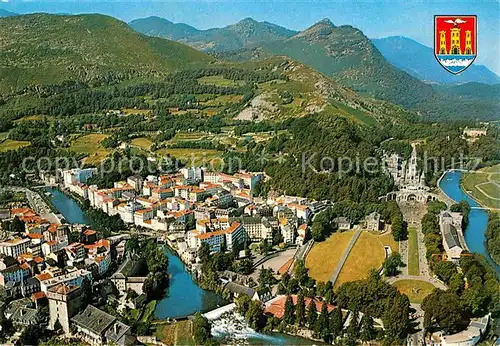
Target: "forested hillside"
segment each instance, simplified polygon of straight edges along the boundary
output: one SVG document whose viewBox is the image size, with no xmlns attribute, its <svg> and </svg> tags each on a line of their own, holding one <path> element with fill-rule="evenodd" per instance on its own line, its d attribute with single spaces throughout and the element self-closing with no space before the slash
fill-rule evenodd
<svg viewBox="0 0 500 346">
<path fill-rule="evenodd" d="M 86 15 L 70 16 L 39 14 L 8 17 L 0 19 L 0 40 L 2 48 L 0 52 L 0 93 L 8 93 L 21 90 L 31 85 L 56 84 L 68 80 L 80 81 L 95 84 L 115 82 L 138 76 L 152 76 L 187 67 L 197 63 L 208 63 L 214 59 L 200 52 L 181 44 L 163 39 L 153 38 L 136 33 L 124 23 L 108 16 L 98 15 Z"/>
</svg>

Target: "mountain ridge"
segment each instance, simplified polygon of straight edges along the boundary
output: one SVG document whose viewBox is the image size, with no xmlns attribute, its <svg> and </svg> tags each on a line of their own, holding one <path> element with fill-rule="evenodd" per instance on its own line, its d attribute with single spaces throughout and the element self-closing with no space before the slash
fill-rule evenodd
<svg viewBox="0 0 500 346">
<path fill-rule="evenodd" d="M 2 9 L 0 9 L 0 18 L 4 17 L 8 17 L 20 15 L 18 13 L 12 12 Z"/>
<path fill-rule="evenodd" d="M 112 17 L 97 14 L 71 15 L 30 14 L 3 18 L 0 19 L 0 35 L 3 41 L 3 48 L 0 52 L 0 92 L 10 92 L 24 88 L 30 85 L 59 83 L 65 80 L 75 80 L 92 83 L 102 80 L 107 81 L 114 79 L 122 80 L 132 76 L 160 74 L 180 69 L 199 62 L 209 63 L 214 59 L 194 49 L 177 42 L 151 37 L 137 33 L 125 23 Z M 44 42 L 43 46 L 38 42 Z"/>
<path fill-rule="evenodd" d="M 487 84 L 495 84 L 500 83 L 500 77 L 483 65 L 474 64 L 458 75 L 451 74 L 442 68 L 435 59 L 433 49 L 414 40 L 405 36 L 390 36 L 371 40 L 388 61 L 395 66 L 407 72 L 416 78 L 430 83 L 447 84 L 458 84 L 472 82 L 477 82 Z"/>
<path fill-rule="evenodd" d="M 293 36 L 298 32 L 266 21 L 259 22 L 249 17 L 243 19 L 236 23 L 220 28 L 212 28 L 204 30 L 200 30 L 184 23 L 175 23 L 163 18 L 163 22 L 158 19 L 160 17 L 149 17 L 133 20 L 129 24 L 133 29 L 144 34 L 167 38 L 180 41 L 197 49 L 209 52 L 216 51 L 240 49 L 252 45 Z M 178 35 L 182 28 L 189 28 L 184 36 Z"/>
</svg>

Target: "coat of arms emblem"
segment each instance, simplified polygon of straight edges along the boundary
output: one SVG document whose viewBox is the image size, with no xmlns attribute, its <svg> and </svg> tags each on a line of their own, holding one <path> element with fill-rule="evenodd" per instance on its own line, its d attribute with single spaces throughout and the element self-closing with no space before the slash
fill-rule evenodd
<svg viewBox="0 0 500 346">
<path fill-rule="evenodd" d="M 471 65 L 477 56 L 477 17 L 474 15 L 435 15 L 435 34 L 434 54 L 439 63 L 449 72 L 455 74 L 461 73 Z"/>
</svg>

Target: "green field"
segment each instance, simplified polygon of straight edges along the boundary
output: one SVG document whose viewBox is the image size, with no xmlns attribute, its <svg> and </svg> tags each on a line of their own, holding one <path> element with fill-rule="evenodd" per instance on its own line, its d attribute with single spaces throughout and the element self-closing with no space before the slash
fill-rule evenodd
<svg viewBox="0 0 500 346">
<path fill-rule="evenodd" d="M 433 292 L 435 288 L 433 285 L 425 281 L 413 280 L 401 280 L 394 283 L 393 282 L 393 286 L 397 288 L 399 292 L 408 296 L 410 302 L 420 304 L 426 296 Z"/>
<path fill-rule="evenodd" d="M 130 145 L 135 146 L 142 149 L 146 151 L 149 151 L 153 143 L 152 142 L 150 139 L 143 137 L 139 137 L 141 138 L 135 138 L 131 141 Z"/>
<path fill-rule="evenodd" d="M 487 167 L 474 172 L 467 173 L 463 178 L 462 181 L 463 188 L 475 199 L 482 205 L 491 208 L 500 208 L 500 164 L 491 167 Z"/>
<path fill-rule="evenodd" d="M 180 148 L 164 148 L 157 151 L 156 150 L 156 154 L 160 156 L 170 156 L 176 159 L 185 164 L 198 166 L 201 165 L 210 165 L 215 168 L 219 168 L 222 163 L 222 152 L 220 151 L 209 149 L 202 149 Z"/>
<path fill-rule="evenodd" d="M 171 324 L 167 324 L 157 325 L 155 336 L 165 344 L 170 345 L 194 345 L 192 325 L 192 321 L 188 320 L 183 320 Z"/>
<path fill-rule="evenodd" d="M 199 78 L 198 81 L 201 84 L 209 85 L 213 85 L 227 87 L 234 87 L 246 85 L 244 81 L 237 80 L 235 81 L 228 79 L 227 79 L 222 76 L 204 76 L 206 77 Z"/>
<path fill-rule="evenodd" d="M 417 231 L 415 228 L 409 228 L 408 231 L 408 274 L 414 276 L 420 275 L 419 262 L 418 242 Z"/>
<path fill-rule="evenodd" d="M 367 277 L 371 269 L 377 269 L 381 267 L 385 259 L 385 251 L 384 246 L 377 236 L 372 234 L 369 232 L 362 232 L 350 253 L 335 283 L 335 287 L 339 287 L 342 283 L 359 280 Z"/>
<path fill-rule="evenodd" d="M 317 242 L 310 251 L 306 259 L 306 266 L 309 270 L 309 274 L 314 280 L 326 282 L 330 279 L 337 265 L 345 251 L 354 234 L 354 231 L 347 231 L 345 232 L 334 232 L 329 238 L 322 242 Z"/>
<path fill-rule="evenodd" d="M 31 145 L 32 144 L 28 141 L 19 141 L 7 139 L 0 143 L 0 152 L 11 151 L 9 150 L 14 150 Z"/>
<path fill-rule="evenodd" d="M 77 153 L 82 153 L 88 155 L 84 160 L 85 163 L 90 164 L 97 164 L 104 160 L 110 152 L 109 150 L 101 146 L 99 142 L 106 138 L 110 136 L 106 134 L 91 134 L 87 135 L 78 137 L 72 141 L 70 145 L 69 150 Z"/>
</svg>

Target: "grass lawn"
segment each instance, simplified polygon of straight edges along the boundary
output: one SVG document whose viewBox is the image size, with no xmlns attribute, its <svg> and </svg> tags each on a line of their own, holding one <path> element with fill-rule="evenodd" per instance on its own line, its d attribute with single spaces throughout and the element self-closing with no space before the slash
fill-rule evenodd
<svg viewBox="0 0 500 346">
<path fill-rule="evenodd" d="M 494 182 L 489 182 L 484 184 L 483 184 L 478 187 L 479 188 L 483 191 L 490 196 L 497 198 L 500 198 L 500 187 L 498 183 Z"/>
<path fill-rule="evenodd" d="M 399 242 L 395 241 L 392 233 L 388 232 L 386 232 L 382 234 L 381 235 L 379 231 L 369 231 L 371 235 L 372 234 L 375 235 L 380 242 L 385 246 L 389 246 L 393 252 L 399 252 Z"/>
<path fill-rule="evenodd" d="M 138 147 L 144 150 L 149 151 L 151 147 L 152 143 L 153 144 L 151 140 L 147 138 L 143 137 L 138 137 L 140 138 L 135 138 L 131 141 L 131 145 L 134 146 Z"/>
<path fill-rule="evenodd" d="M 408 231 L 409 232 L 408 237 L 408 274 L 414 276 L 420 275 L 419 264 L 418 240 L 417 234 L 417 230 L 414 228 L 409 228 Z"/>
<path fill-rule="evenodd" d="M 339 275 L 335 285 L 337 287 L 346 282 L 359 280 L 365 278 L 369 273 L 371 269 L 379 269 L 385 260 L 385 251 L 384 246 L 381 241 L 376 238 L 379 237 L 368 232 L 362 232 L 355 244 L 346 261 Z"/>
<path fill-rule="evenodd" d="M 500 183 L 500 164 L 493 166 L 484 168 L 472 173 L 472 172 L 465 175 L 462 180 L 462 184 L 465 190 L 475 198 L 481 205 L 494 208 L 500 208 L 500 200 L 493 199 L 484 194 L 485 193 L 493 197 L 497 197 L 498 199 L 500 188 L 492 182 Z"/>
<path fill-rule="evenodd" d="M 354 231 L 349 231 L 345 232 L 337 232 L 332 234 L 329 238 L 322 242 L 316 243 L 311 250 L 306 258 L 306 265 L 309 270 L 309 275 L 316 280 L 325 282 L 330 280 L 334 270 L 345 251 L 354 234 Z"/>
<path fill-rule="evenodd" d="M 227 79 L 222 76 L 218 75 L 219 76 L 207 76 L 199 78 L 198 81 L 201 84 L 207 85 L 211 85 L 227 87 L 244 86 L 245 82 L 241 80 L 232 81 L 234 80 Z"/>
<path fill-rule="evenodd" d="M 99 143 L 106 138 L 110 136 L 106 134 L 88 134 L 90 135 L 81 136 L 75 139 L 70 145 L 69 150 L 78 153 L 83 153 L 88 155 L 84 160 L 85 163 L 99 163 L 106 158 L 110 151 L 102 147 Z"/>
<path fill-rule="evenodd" d="M 433 285 L 425 281 L 413 280 L 401 280 L 394 283 L 393 286 L 397 288 L 399 292 L 408 296 L 410 302 L 415 303 L 421 303 L 426 296 L 433 292 L 435 288 Z"/>
<path fill-rule="evenodd" d="M 169 324 L 158 325 L 155 335 L 160 340 L 164 343 L 168 345 L 194 345 L 192 326 L 192 322 L 189 320 L 184 320 L 175 323 Z"/>
<path fill-rule="evenodd" d="M 7 139 L 0 143 L 0 152 L 10 151 L 11 150 L 15 150 L 24 147 L 29 146 L 32 144 L 28 141 L 19 141 Z"/>
<path fill-rule="evenodd" d="M 142 321 L 146 322 L 152 315 L 153 314 L 156 307 L 157 301 L 155 300 L 151 300 L 143 309 L 143 311 L 141 319 Z"/>
<path fill-rule="evenodd" d="M 199 166 L 205 164 L 211 165 L 215 168 L 220 168 L 222 163 L 221 157 L 223 153 L 220 151 L 209 149 L 202 149 L 180 148 L 164 148 L 155 152 L 161 156 L 165 156 L 169 155 L 189 165 Z"/>
</svg>

